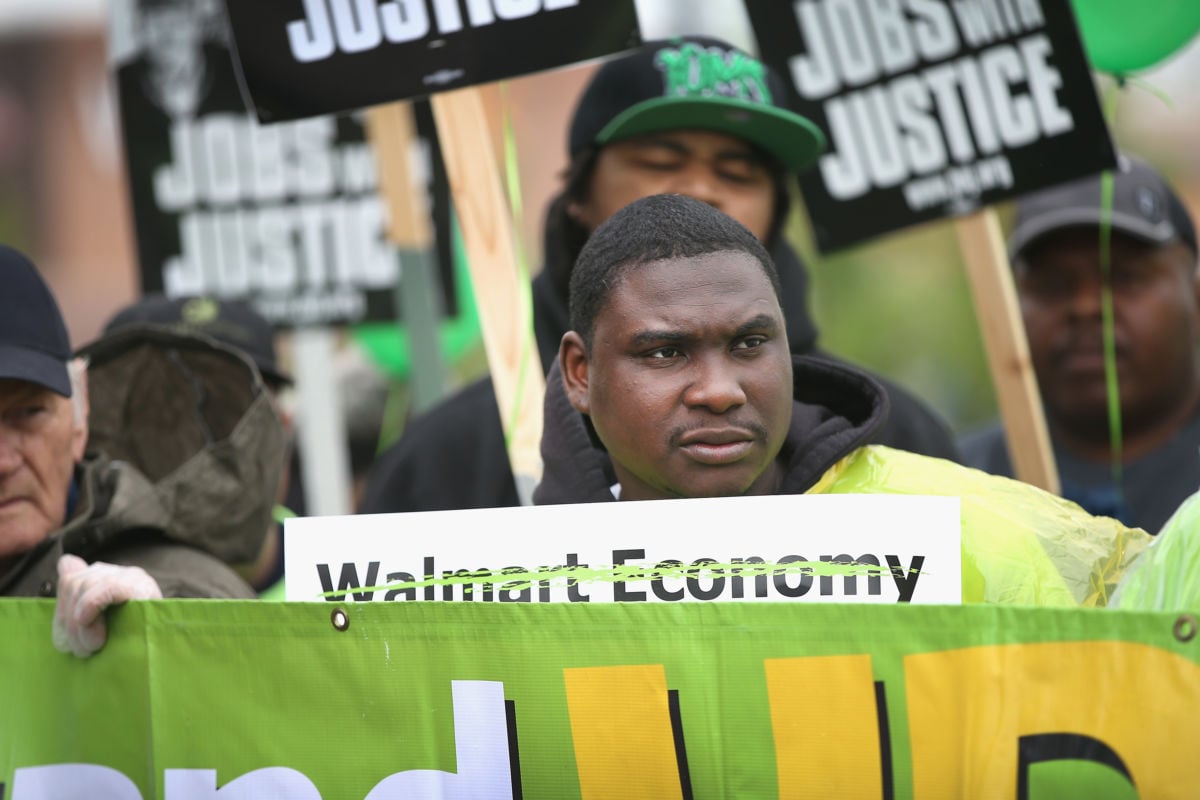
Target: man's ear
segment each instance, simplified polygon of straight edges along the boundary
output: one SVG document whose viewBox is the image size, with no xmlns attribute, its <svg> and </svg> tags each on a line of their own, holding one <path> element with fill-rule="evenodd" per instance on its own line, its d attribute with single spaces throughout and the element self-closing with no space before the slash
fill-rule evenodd
<svg viewBox="0 0 1200 800">
<path fill-rule="evenodd" d="M 572 407 L 581 413 L 588 414 L 590 410 L 588 361 L 587 348 L 581 336 L 575 331 L 567 331 L 561 340 L 558 357 L 565 392 Z"/>
<path fill-rule="evenodd" d="M 90 409 L 88 389 L 87 362 L 81 358 L 75 358 L 68 363 L 68 371 L 72 389 L 71 399 L 73 416 L 71 439 L 71 453 L 76 464 L 82 462 L 86 448 L 89 433 L 88 420 Z"/>
</svg>

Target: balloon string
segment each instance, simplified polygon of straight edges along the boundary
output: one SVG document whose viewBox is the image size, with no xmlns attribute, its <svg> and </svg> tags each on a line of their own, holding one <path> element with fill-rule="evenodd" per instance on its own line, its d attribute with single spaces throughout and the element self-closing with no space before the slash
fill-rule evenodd
<svg viewBox="0 0 1200 800">
<path fill-rule="evenodd" d="M 1103 345 L 1111 458 L 1111 474 L 1119 508 L 1124 506 L 1123 485 L 1122 426 L 1119 385 L 1115 352 L 1114 316 L 1111 275 L 1111 225 L 1114 176 L 1110 169 L 1101 175 L 1101 217 L 1099 251 L 1101 274 L 1101 301 Z M 1105 101 L 1105 117 L 1110 129 L 1115 119 L 1121 88 L 1119 84 L 1109 88 Z"/>
</svg>

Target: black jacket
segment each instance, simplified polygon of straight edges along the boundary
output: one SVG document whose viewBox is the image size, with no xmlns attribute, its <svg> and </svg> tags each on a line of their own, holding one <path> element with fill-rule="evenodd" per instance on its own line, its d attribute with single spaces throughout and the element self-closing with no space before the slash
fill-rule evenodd
<svg viewBox="0 0 1200 800">
<path fill-rule="evenodd" d="M 872 441 L 872 436 L 884 423 L 888 415 L 888 395 L 878 383 L 861 371 L 820 358 L 793 355 L 793 413 L 789 432 L 778 458 L 786 466 L 779 494 L 803 494 L 835 463 L 859 447 Z M 598 444 L 585 422 L 585 418 L 570 405 L 561 382 L 561 375 L 556 364 L 547 379 L 542 442 L 543 480 L 534 492 L 535 505 L 612 501 L 615 478 L 607 452 Z"/>
<path fill-rule="evenodd" d="M 499 410 L 490 379 L 485 377 L 461 390 L 410 423 L 401 439 L 383 454 L 371 469 L 360 512 L 374 513 L 514 506 L 520 504 L 508 462 Z M 872 375 L 887 394 L 891 409 L 870 438 L 870 442 L 957 461 L 958 455 L 949 427 L 924 403 L 898 385 Z M 781 282 L 781 304 L 788 327 L 789 345 L 793 353 L 807 355 L 835 366 L 845 363 L 817 348 L 818 331 L 808 311 L 808 273 L 794 252 L 785 242 L 772 251 Z M 568 272 L 557 259 L 536 277 L 532 287 L 535 333 L 545 371 L 549 371 L 556 358 L 561 336 L 569 329 L 564 277 Z"/>
</svg>

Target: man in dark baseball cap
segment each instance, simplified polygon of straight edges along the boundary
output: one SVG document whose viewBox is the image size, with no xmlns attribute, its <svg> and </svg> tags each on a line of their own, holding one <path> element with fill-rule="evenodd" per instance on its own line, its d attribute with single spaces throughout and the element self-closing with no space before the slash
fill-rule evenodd
<svg viewBox="0 0 1200 800">
<path fill-rule="evenodd" d="M 1025 327 L 1065 495 L 1094 513 L 1110 515 L 1155 534 L 1181 502 L 1200 485 L 1200 283 L 1197 276 L 1197 239 L 1194 223 L 1183 202 L 1155 169 L 1139 158 L 1123 154 L 1112 176 L 1111 204 L 1105 204 L 1103 178 L 1098 174 L 1020 198 L 1009 244 Z M 961 445 L 969 464 L 1011 476 L 1011 463 L 999 426 L 966 437 Z M 1121 441 L 1114 450 L 1110 429 L 1102 302 L 1106 284 L 1111 290 L 1116 373 L 1119 386 Z M 1106 225 L 1112 237 L 1107 281 L 1102 264 L 1102 231 Z"/>
<path fill-rule="evenodd" d="M 791 352 L 820 354 L 816 328 L 808 309 L 808 273 L 783 236 L 797 170 L 813 165 L 824 146 L 824 136 L 810 121 L 787 108 L 785 84 L 767 64 L 727 42 L 707 36 L 686 36 L 647 42 L 602 64 L 578 99 L 566 137 L 567 163 L 561 192 L 551 201 L 545 217 L 544 266 L 532 286 L 535 334 L 544 369 L 549 370 L 568 328 L 568 285 L 576 258 L 593 231 L 620 208 L 649 195 L 680 194 L 701 200 L 741 223 L 766 245 L 780 274 L 782 305 Z M 436 510 L 516 505 L 520 499 L 508 465 L 503 430 L 490 380 L 473 383 L 408 426 L 402 439 L 376 460 L 361 507 L 366 512 Z M 894 384 L 886 383 L 892 412 L 875 441 L 930 455 L 953 458 L 958 455 L 947 425 L 918 399 Z"/>
</svg>

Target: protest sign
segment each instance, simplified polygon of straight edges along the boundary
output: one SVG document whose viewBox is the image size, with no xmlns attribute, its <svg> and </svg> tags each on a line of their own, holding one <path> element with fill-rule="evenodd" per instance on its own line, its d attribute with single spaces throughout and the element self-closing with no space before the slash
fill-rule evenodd
<svg viewBox="0 0 1200 800">
<path fill-rule="evenodd" d="M 862 5 L 852 0 L 803 0 L 789 4 L 750 0 L 746 4 L 765 60 L 789 78 L 793 108 L 817 122 L 830 138 L 830 151 L 799 179 L 818 247 L 826 252 L 921 222 L 959 215 L 958 228 L 1016 477 L 1057 494 L 1060 486 L 999 227 L 989 204 L 1115 166 L 1115 155 L 1069 4 L 1055 0 L 930 0 Z"/>
<path fill-rule="evenodd" d="M 172 296 L 208 295 L 249 301 L 276 327 L 306 327 L 394 318 L 393 297 L 400 270 L 398 249 L 383 236 L 388 215 L 379 191 L 376 165 L 360 119 L 355 116 L 324 116 L 276 126 L 259 126 L 241 98 L 230 50 L 224 9 L 215 2 L 155 2 L 124 0 L 115 4 L 111 39 L 143 290 Z M 437 284 L 447 307 L 453 308 L 453 272 L 446 252 Z"/>
<path fill-rule="evenodd" d="M 454 0 L 296 0 L 265 3 L 258 0 L 227 0 L 241 69 L 248 92 L 262 121 L 271 122 L 360 108 L 503 79 L 599 57 L 637 44 L 637 21 L 633 0 L 473 0 L 463 5 Z"/>
<path fill-rule="evenodd" d="M 960 603 L 962 598 L 959 498 L 876 495 L 794 495 L 656 501 L 292 519 L 285 523 L 285 568 L 288 600 L 381 601 L 576 602 L 780 601 Z"/>
<path fill-rule="evenodd" d="M 528 269 L 518 260 L 510 210 L 505 201 L 478 91 L 459 88 L 599 57 L 632 46 L 639 40 L 633 0 L 473 0 L 465 9 L 448 0 L 309 0 L 272 3 L 226 0 L 244 87 L 263 121 L 292 119 L 442 92 L 431 100 L 477 297 L 482 331 L 519 499 L 527 504 L 540 477 L 541 399 L 545 385 L 533 335 Z"/>
<path fill-rule="evenodd" d="M 748 0 L 747 7 L 764 59 L 788 78 L 795 110 L 813 120 L 827 134 L 831 146 L 816 168 L 799 176 L 818 247 L 826 252 L 919 222 L 968 213 L 1000 200 L 1115 166 L 1115 155 L 1069 4 L 1060 0 L 934 0 L 862 4 L 854 0 L 802 0 L 794 3 Z"/>
<path fill-rule="evenodd" d="M 754 800 L 809 797 L 930 798 L 1188 798 L 1194 794 L 1193 754 L 1200 731 L 1200 645 L 1192 617 L 1161 613 L 975 606 L 895 606 L 711 603 L 536 604 L 372 603 L 353 605 L 186 600 L 133 602 L 114 610 L 107 647 L 86 662 L 54 651 L 50 643 L 52 600 L 11 600 L 0 605 L 0 709 L 0 795 L 7 800 L 216 800 L 242 798 L 289 800 L 398 800 L 402 798 Z"/>
</svg>

